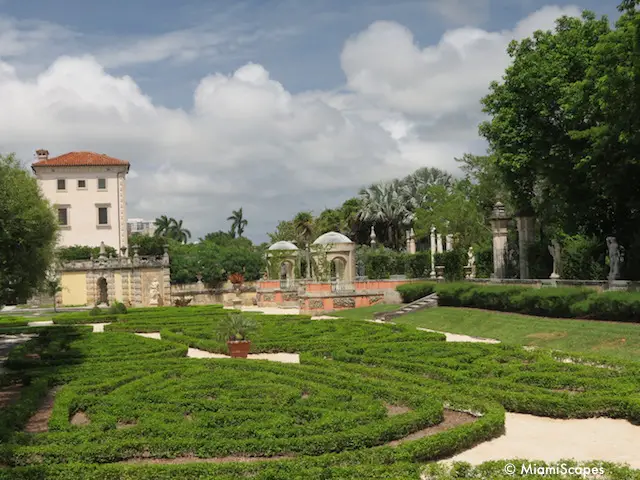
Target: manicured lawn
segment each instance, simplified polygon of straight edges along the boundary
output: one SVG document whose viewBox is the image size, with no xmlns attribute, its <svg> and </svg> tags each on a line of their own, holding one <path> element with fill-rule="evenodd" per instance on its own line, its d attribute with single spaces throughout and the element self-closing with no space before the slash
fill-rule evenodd
<svg viewBox="0 0 640 480">
<path fill-rule="evenodd" d="M 589 320 L 557 319 L 464 308 L 438 307 L 417 312 L 396 318 L 394 322 L 441 331 L 497 339 L 506 343 L 535 346 L 574 352 L 603 355 L 630 360 L 640 360 L 640 325 Z"/>
<path fill-rule="evenodd" d="M 341 317 L 352 320 L 362 320 L 373 319 L 374 313 L 393 311 L 402 307 L 402 305 L 375 305 L 373 306 L 337 311 L 327 315 L 332 316 Z"/>
</svg>

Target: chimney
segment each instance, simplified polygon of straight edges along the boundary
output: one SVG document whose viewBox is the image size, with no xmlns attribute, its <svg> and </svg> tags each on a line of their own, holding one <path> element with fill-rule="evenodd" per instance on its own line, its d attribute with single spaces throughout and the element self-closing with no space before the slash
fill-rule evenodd
<svg viewBox="0 0 640 480">
<path fill-rule="evenodd" d="M 39 149 L 35 151 L 37 158 L 38 161 L 43 161 L 48 160 L 49 154 L 48 150 L 44 149 Z"/>
</svg>

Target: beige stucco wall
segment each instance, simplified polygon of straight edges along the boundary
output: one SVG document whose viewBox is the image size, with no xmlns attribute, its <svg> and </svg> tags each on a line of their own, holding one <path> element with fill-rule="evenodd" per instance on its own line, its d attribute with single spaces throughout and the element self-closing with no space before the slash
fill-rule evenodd
<svg viewBox="0 0 640 480">
<path fill-rule="evenodd" d="M 122 276 L 120 272 L 116 272 L 115 271 L 114 276 L 115 297 L 117 301 L 122 302 L 124 301 L 123 294 L 122 280 Z"/>
<path fill-rule="evenodd" d="M 63 272 L 61 275 L 61 284 L 62 288 L 61 297 L 61 302 L 63 306 L 82 305 L 87 305 L 86 272 Z"/>
<path fill-rule="evenodd" d="M 127 246 L 125 167 L 36 167 L 36 176 L 42 192 L 52 204 L 68 206 L 68 219 L 69 227 L 60 227 L 59 246 L 87 245 L 99 246 L 102 241 L 107 245 L 118 249 L 123 246 Z M 109 226 L 98 226 L 97 205 L 109 205 Z M 66 191 L 57 191 L 57 179 L 66 179 Z M 106 178 L 106 190 L 98 191 L 98 178 Z M 86 180 L 86 189 L 78 189 L 78 180 Z"/>
</svg>

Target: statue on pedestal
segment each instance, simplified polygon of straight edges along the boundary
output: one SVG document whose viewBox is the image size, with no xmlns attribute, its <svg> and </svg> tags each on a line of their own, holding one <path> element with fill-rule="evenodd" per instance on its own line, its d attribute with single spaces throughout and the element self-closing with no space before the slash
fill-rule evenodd
<svg viewBox="0 0 640 480">
<path fill-rule="evenodd" d="M 551 245 L 548 245 L 548 250 L 553 259 L 553 271 L 549 278 L 556 279 L 560 278 L 559 271 L 560 267 L 561 253 L 560 245 L 556 239 L 553 239 Z"/>
</svg>

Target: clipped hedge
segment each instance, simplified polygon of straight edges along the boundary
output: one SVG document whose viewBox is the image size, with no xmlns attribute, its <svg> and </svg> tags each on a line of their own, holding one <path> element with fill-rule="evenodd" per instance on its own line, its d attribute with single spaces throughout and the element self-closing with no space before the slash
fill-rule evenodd
<svg viewBox="0 0 640 480">
<path fill-rule="evenodd" d="M 599 293 L 593 289 L 570 287 L 546 288 L 537 288 L 521 286 L 500 286 L 477 285 L 470 283 L 448 283 L 436 285 L 439 305 L 444 306 L 479 308 L 483 309 L 559 318 L 579 318 L 640 323 L 640 293 L 632 292 L 609 292 Z"/>
<path fill-rule="evenodd" d="M 400 293 L 403 303 L 411 303 L 435 292 L 436 282 L 416 282 L 414 283 L 410 283 L 397 286 L 395 290 Z"/>
</svg>

